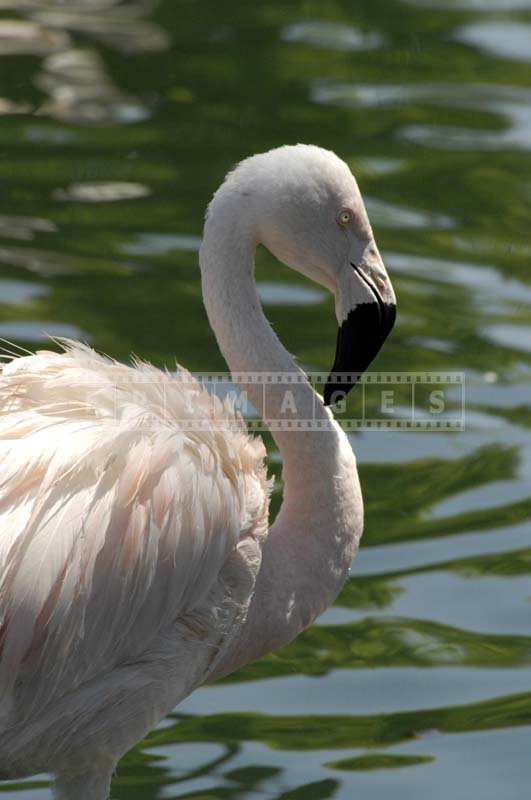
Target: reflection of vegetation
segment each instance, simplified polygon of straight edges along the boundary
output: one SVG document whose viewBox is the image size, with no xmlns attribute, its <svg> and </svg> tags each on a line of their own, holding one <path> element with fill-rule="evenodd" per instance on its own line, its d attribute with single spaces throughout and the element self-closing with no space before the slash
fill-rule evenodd
<svg viewBox="0 0 531 800">
<path fill-rule="evenodd" d="M 372 667 L 419 667 L 442 666 L 515 667 L 531 665 L 531 637 L 477 633 L 429 621 L 401 618 L 376 617 L 344 625 L 314 626 L 293 643 L 280 651 L 244 668 L 234 675 L 226 678 L 225 682 L 236 682 L 299 674 L 314 676 L 323 675 L 335 669 L 352 669 Z"/>
<path fill-rule="evenodd" d="M 338 606 L 356 609 L 380 609 L 391 605 L 396 596 L 405 590 L 395 584 L 399 579 L 417 574 L 445 571 L 468 577 L 494 576 L 507 578 L 531 574 L 531 549 L 520 550 L 486 555 L 479 555 L 400 571 L 390 572 L 376 576 L 356 576 L 347 582 L 336 602 Z"/>
<path fill-rule="evenodd" d="M 327 779 L 302 785 L 291 791 L 285 792 L 279 795 L 278 800 L 327 800 L 335 794 L 338 787 L 338 781 L 330 779 Z"/>
<path fill-rule="evenodd" d="M 153 752 L 145 752 L 139 746 L 128 753 L 120 763 L 120 772 L 126 769 L 126 776 L 120 778 L 118 782 L 116 798 L 126 797 L 130 800 L 145 800 L 150 791 L 156 792 L 159 786 L 167 784 L 177 784 L 197 779 L 219 770 L 229 764 L 239 750 L 238 746 L 232 743 L 227 743 L 223 748 L 223 752 L 219 757 L 206 761 L 199 766 L 191 769 L 183 768 L 179 776 L 170 773 L 165 763 L 165 757 Z M 251 784 L 254 778 L 254 786 L 266 777 L 265 771 L 259 777 L 250 770 L 248 774 L 232 779 L 243 784 L 247 783 Z M 268 777 L 275 773 L 274 768 L 268 771 Z M 124 790 L 122 795 L 119 790 Z"/>
<path fill-rule="evenodd" d="M 274 777 L 279 774 L 280 770 L 272 767 L 264 767 L 250 766 L 231 770 L 225 773 L 225 777 L 231 780 L 239 783 L 250 788 L 254 788 L 264 781 Z"/>
<path fill-rule="evenodd" d="M 464 576 L 490 576 L 507 577 L 527 575 L 531 573 L 531 549 L 525 549 L 516 551 L 474 556 L 442 563 L 389 573 L 376 579 L 365 577 L 354 579 L 348 582 L 339 599 L 338 604 L 356 608 L 358 596 L 361 600 L 359 607 L 369 607 L 363 603 L 363 598 L 371 596 L 371 588 L 364 585 L 375 580 L 376 585 L 375 592 L 380 601 L 377 605 L 381 607 L 389 603 L 398 589 L 389 585 L 389 581 L 406 576 L 443 570 L 453 572 Z M 357 583 L 361 583 L 360 590 L 362 594 L 358 595 Z"/>
<path fill-rule="evenodd" d="M 528 428 L 531 428 L 531 405 L 527 404 L 522 404 L 509 408 L 498 407 L 482 405 L 476 407 L 478 410 L 501 418 L 512 424 Z"/>
<path fill-rule="evenodd" d="M 501 697 L 468 705 L 368 716 L 313 716 L 309 714 L 303 717 L 267 716 L 256 714 L 222 714 L 203 717 L 176 716 L 175 724 L 148 737 L 148 744 L 157 745 L 184 742 L 214 742 L 259 741 L 275 749 L 290 750 L 324 750 L 344 748 L 387 746 L 413 740 L 426 731 L 436 730 L 442 733 L 455 733 L 467 731 L 493 730 L 509 726 L 522 726 L 531 724 L 531 693 Z"/>
<path fill-rule="evenodd" d="M 158 798 L 158 789 L 170 781 L 163 767 L 163 761 L 152 749 L 182 743 L 216 742 L 225 749 L 224 755 L 195 771 L 183 771 L 179 780 L 172 776 L 172 784 L 180 783 L 207 772 L 224 779 L 218 787 L 209 788 L 208 795 L 201 792 L 188 792 L 177 795 L 181 798 L 244 798 L 247 792 L 263 790 L 261 785 L 279 774 L 278 768 L 263 765 L 232 769 L 220 774 L 220 767 L 226 766 L 239 751 L 238 742 L 252 741 L 261 742 L 274 749 L 320 750 L 386 747 L 410 741 L 429 731 L 436 730 L 442 733 L 455 733 L 465 731 L 495 730 L 508 724 L 527 725 L 531 722 L 531 694 L 504 697 L 465 706 L 369 716 L 338 716 L 270 717 L 257 714 L 220 714 L 201 718 L 174 714 L 174 723 L 149 735 L 143 744 L 134 749 L 124 760 L 113 785 L 113 794 L 118 798 Z M 346 771 L 403 767 L 429 763 L 432 759 L 428 756 L 405 755 L 375 752 L 326 764 L 331 769 Z M 331 797 L 338 781 L 326 779 L 307 784 L 277 797 L 285 800 Z M 148 781 L 141 766 L 150 767 Z"/>
<path fill-rule="evenodd" d="M 506 577 L 527 575 L 531 574 L 531 549 L 476 557 L 453 562 L 449 567 L 454 571 L 466 576 L 485 576 L 492 575 Z"/>
<path fill-rule="evenodd" d="M 388 578 L 356 576 L 356 577 L 348 580 L 335 604 L 344 607 L 355 609 L 381 609 L 389 606 L 398 595 L 403 591 L 400 587 L 393 585 Z"/>
<path fill-rule="evenodd" d="M 518 451 L 514 448 L 504 448 L 492 445 L 462 458 L 449 461 L 433 459 L 414 462 L 407 465 L 376 465 L 366 466 L 361 470 L 365 489 L 367 521 L 364 544 L 377 544 L 428 536 L 439 536 L 457 532 L 464 529 L 481 528 L 481 519 L 488 518 L 490 527 L 495 527 L 495 514 L 503 515 L 504 508 L 485 511 L 464 512 L 451 518 L 435 519 L 423 519 L 423 515 L 436 502 L 469 489 L 497 481 L 513 477 L 518 461 Z M 381 486 L 386 486 L 386 492 L 382 492 Z"/>
<path fill-rule="evenodd" d="M 513 504 L 500 506 L 462 513 L 452 517 L 439 520 L 429 520 L 415 525 L 413 534 L 410 538 L 424 537 L 428 538 L 471 531 L 491 530 L 496 528 L 513 525 L 528 520 L 531 516 L 531 498 Z M 398 526 L 397 539 L 404 532 L 405 524 L 401 530 Z"/>
<path fill-rule="evenodd" d="M 390 769 L 418 765 L 432 762 L 434 760 L 431 756 L 390 754 L 380 753 L 373 753 L 373 754 L 352 758 L 330 763 L 325 766 L 335 769 L 348 771 L 386 769 Z"/>
<path fill-rule="evenodd" d="M 518 448 L 491 444 L 459 459 L 445 460 L 432 458 L 403 464 L 379 464 L 361 465 L 360 472 L 364 489 L 366 521 L 363 542 L 364 547 L 429 537 L 434 538 L 469 531 L 489 530 L 525 521 L 531 514 L 531 498 L 513 504 L 462 512 L 450 517 L 430 518 L 426 516 L 433 505 L 467 490 L 513 478 L 519 461 Z M 367 607 L 382 605 L 382 596 L 367 601 Z M 277 510 L 281 497 L 280 492 L 273 498 L 273 510 Z M 382 589 L 375 585 L 366 589 L 376 593 Z M 272 469 L 279 478 L 278 466 L 274 465 Z"/>
</svg>

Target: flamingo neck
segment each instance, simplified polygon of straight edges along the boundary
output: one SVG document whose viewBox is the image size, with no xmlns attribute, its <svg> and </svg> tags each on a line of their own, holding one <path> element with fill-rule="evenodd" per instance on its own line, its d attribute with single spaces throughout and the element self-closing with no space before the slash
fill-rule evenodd
<svg viewBox="0 0 531 800">
<path fill-rule="evenodd" d="M 258 412 L 266 424 L 273 421 L 330 420 L 332 415 L 274 332 L 263 313 L 254 278 L 254 258 L 256 245 L 251 235 L 244 232 L 238 236 L 235 231 L 220 230 L 214 220 L 209 220 L 205 228 L 205 236 L 200 255 L 203 297 L 209 320 L 222 353 L 243 394 Z M 284 474 L 293 472 L 293 481 L 299 482 L 301 465 L 305 467 L 307 486 L 309 469 L 319 475 L 319 464 L 323 443 L 322 432 L 277 430 L 272 426 L 272 433 L 283 460 Z M 275 381 L 266 384 L 249 381 L 246 377 L 256 373 L 286 374 L 293 378 L 290 384 Z"/>
<path fill-rule="evenodd" d="M 252 603 L 242 629 L 211 677 L 216 679 L 292 640 L 332 603 L 344 583 L 362 531 L 363 507 L 355 458 L 348 439 L 338 424 L 333 421 L 327 430 L 271 430 L 282 457 L 284 489 L 282 506 L 263 548 L 262 562 Z M 303 375 L 269 325 L 261 308 L 254 279 L 255 240 L 251 232 L 237 231 L 212 213 L 207 220 L 200 256 L 204 303 L 221 351 L 233 373 L 272 371 Z M 255 407 L 260 410 L 265 422 L 286 418 L 293 419 L 292 408 L 296 408 L 296 419 L 332 420 L 332 415 L 305 379 L 292 386 L 294 405 L 290 403 L 289 417 L 283 409 L 286 385 L 269 386 L 264 408 L 261 385 L 240 383 Z"/>
</svg>

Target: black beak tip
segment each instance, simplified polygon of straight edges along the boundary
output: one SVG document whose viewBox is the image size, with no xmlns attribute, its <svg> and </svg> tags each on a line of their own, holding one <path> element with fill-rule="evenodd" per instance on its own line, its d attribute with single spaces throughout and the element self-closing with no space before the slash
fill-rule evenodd
<svg viewBox="0 0 531 800">
<path fill-rule="evenodd" d="M 385 302 L 376 294 L 378 301 L 360 304 L 351 310 L 338 331 L 335 361 L 323 392 L 323 399 L 325 406 L 331 406 L 344 399 L 353 386 L 358 382 L 377 354 L 392 329 L 396 314 L 396 305 Z"/>
<path fill-rule="evenodd" d="M 326 383 L 323 394 L 323 399 L 325 407 L 329 407 L 342 400 L 344 400 L 359 378 L 359 376 L 355 376 L 352 383 L 344 384 L 331 382 L 330 380 Z"/>
</svg>

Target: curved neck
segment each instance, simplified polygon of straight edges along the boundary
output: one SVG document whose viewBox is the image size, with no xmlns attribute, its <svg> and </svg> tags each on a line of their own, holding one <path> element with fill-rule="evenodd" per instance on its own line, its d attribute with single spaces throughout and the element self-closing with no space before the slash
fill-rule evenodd
<svg viewBox="0 0 531 800">
<path fill-rule="evenodd" d="M 257 292 L 254 277 L 254 260 L 256 244 L 250 232 L 223 229 L 210 219 L 205 227 L 205 235 L 200 253 L 203 297 L 209 320 L 222 353 L 241 390 L 250 401 L 266 424 L 273 421 L 330 420 L 332 416 L 291 356 L 283 346 L 266 319 Z M 283 459 L 285 479 L 292 472 L 295 481 L 302 458 L 306 467 L 305 481 L 313 463 L 316 475 L 320 472 L 312 455 L 322 454 L 323 436 L 321 431 L 301 430 L 293 431 L 276 429 L 273 425 L 271 431 Z M 282 373 L 296 379 L 289 382 L 256 383 L 246 380 L 245 373 Z"/>
<path fill-rule="evenodd" d="M 347 438 L 337 423 L 333 422 L 324 430 L 271 430 L 283 460 L 284 496 L 282 506 L 263 548 L 262 561 L 252 602 L 244 625 L 210 678 L 215 679 L 289 642 L 332 602 L 342 586 L 362 532 L 363 508 L 355 458 Z M 277 372 L 303 375 L 268 324 L 259 302 L 254 279 L 254 259 L 256 243 L 251 231 L 227 225 L 223 214 L 211 214 L 207 220 L 200 257 L 204 303 L 221 350 L 236 379 L 240 372 Z M 261 385 L 239 383 L 266 421 L 288 419 L 297 419 L 332 420 L 332 416 L 306 379 L 292 385 L 293 401 L 288 415 L 284 405 L 286 385 L 269 385 L 264 405 Z"/>
</svg>

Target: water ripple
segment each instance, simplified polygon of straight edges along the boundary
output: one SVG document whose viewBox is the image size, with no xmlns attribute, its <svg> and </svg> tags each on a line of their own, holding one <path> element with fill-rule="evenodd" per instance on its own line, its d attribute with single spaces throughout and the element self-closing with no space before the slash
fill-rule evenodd
<svg viewBox="0 0 531 800">
<path fill-rule="evenodd" d="M 506 22 L 498 20 L 491 22 L 476 22 L 458 29 L 455 34 L 456 40 L 479 48 L 497 57 L 522 61 L 531 61 L 531 25 L 522 21 L 516 22 Z"/>
<path fill-rule="evenodd" d="M 286 42 L 302 43 L 327 49 L 334 49 L 340 51 L 363 51 L 375 49 L 381 46 L 383 42 L 382 37 L 376 33 L 365 33 L 354 27 L 344 24 L 322 20 L 308 20 L 294 23 L 284 28 L 281 33 L 281 39 Z"/>
</svg>

